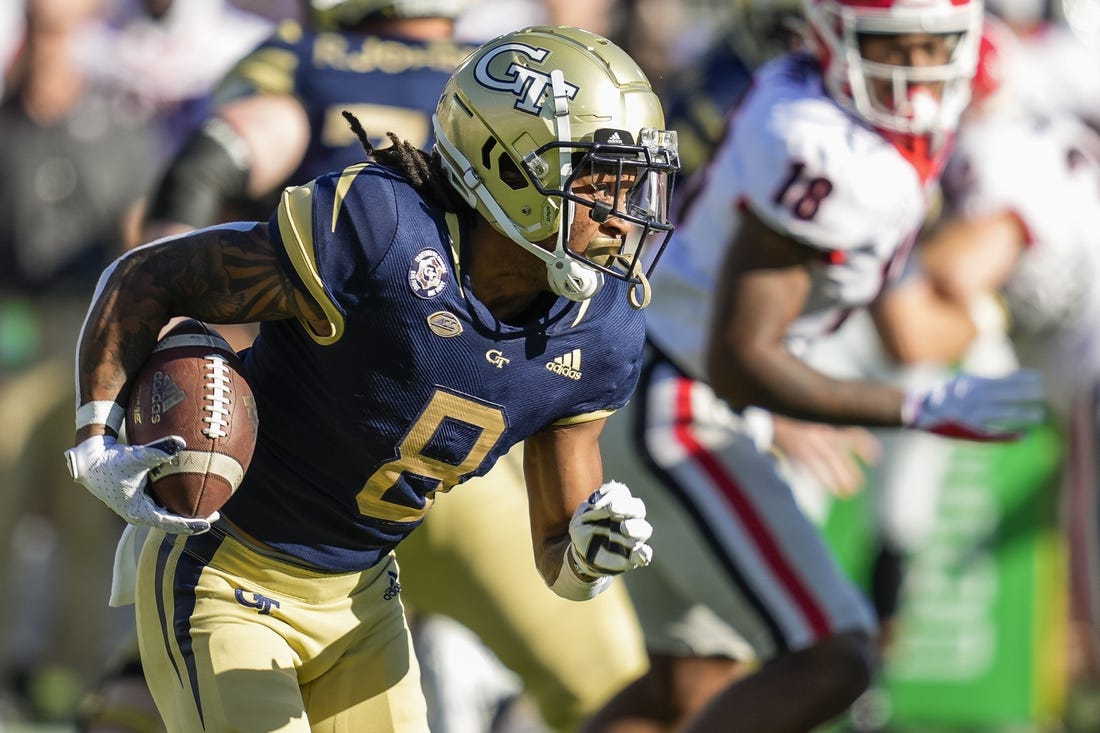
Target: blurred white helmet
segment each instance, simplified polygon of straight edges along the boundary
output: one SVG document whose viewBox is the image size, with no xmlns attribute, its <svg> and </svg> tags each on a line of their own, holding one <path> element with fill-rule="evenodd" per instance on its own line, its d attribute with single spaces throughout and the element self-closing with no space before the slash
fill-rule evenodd
<svg viewBox="0 0 1100 733">
<path fill-rule="evenodd" d="M 1061 13 L 1067 25 L 1082 42 L 1092 46 L 1100 46 L 1100 0 L 1061 0 Z"/>
<path fill-rule="evenodd" d="M 953 130 L 970 98 L 970 82 L 976 70 L 983 15 L 982 0 L 804 0 L 811 46 L 821 64 L 826 88 L 832 98 L 877 128 L 908 134 L 927 135 Z M 950 36 L 950 60 L 945 64 L 930 66 L 911 66 L 871 62 L 862 57 L 860 46 L 861 36 L 905 35 L 910 34 L 933 34 Z M 889 80 L 892 90 L 891 101 L 876 99 L 870 83 L 875 80 Z M 939 99 L 924 91 L 929 85 L 942 85 Z"/>
</svg>

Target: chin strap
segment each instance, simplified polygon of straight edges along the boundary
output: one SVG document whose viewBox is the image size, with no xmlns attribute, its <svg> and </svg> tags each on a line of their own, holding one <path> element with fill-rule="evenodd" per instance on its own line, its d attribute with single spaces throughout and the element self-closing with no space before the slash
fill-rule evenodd
<svg viewBox="0 0 1100 733">
<path fill-rule="evenodd" d="M 938 123 L 941 118 L 941 106 L 934 97 L 926 91 L 920 90 L 909 96 L 909 103 L 911 110 L 911 124 L 915 133 L 932 133 L 938 129 Z"/>
<path fill-rule="evenodd" d="M 603 273 L 585 265 L 566 251 L 570 232 L 577 206 L 563 197 L 561 204 L 561 213 L 556 246 L 548 265 L 548 282 L 554 292 L 571 300 L 582 301 L 594 296 L 604 285 Z M 550 72 L 551 87 L 553 98 L 555 131 L 559 141 L 568 143 L 571 139 L 571 127 L 569 117 L 569 97 L 563 73 L 559 68 Z M 572 162 L 570 149 L 564 146 L 559 149 L 559 179 L 564 187 L 572 172 Z"/>
<path fill-rule="evenodd" d="M 650 283 L 643 273 L 639 272 L 635 274 L 639 280 L 638 284 L 632 287 L 628 295 L 628 299 L 631 306 L 638 310 L 644 309 L 650 303 L 652 293 Z M 641 296 L 636 295 L 640 287 L 641 292 Z"/>
<path fill-rule="evenodd" d="M 618 261 L 626 268 L 630 268 L 629 278 L 637 280 L 628 293 L 628 300 L 631 306 L 638 310 L 644 309 L 650 303 L 652 293 L 651 286 L 645 274 L 641 269 L 641 263 L 637 260 L 632 261 L 629 257 L 620 252 L 607 254 L 608 263 L 609 267 L 612 261 Z"/>
<path fill-rule="evenodd" d="M 547 259 L 548 282 L 551 289 L 554 293 L 574 301 L 583 301 L 592 297 L 601 290 L 604 284 L 604 278 L 603 274 L 586 266 L 568 255 L 562 257 L 552 257 Z"/>
</svg>

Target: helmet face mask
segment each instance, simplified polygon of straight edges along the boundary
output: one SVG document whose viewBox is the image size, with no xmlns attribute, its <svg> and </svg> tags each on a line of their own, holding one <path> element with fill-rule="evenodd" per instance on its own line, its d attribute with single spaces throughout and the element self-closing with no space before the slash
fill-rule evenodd
<svg viewBox="0 0 1100 733">
<path fill-rule="evenodd" d="M 566 143 L 554 142 L 527 156 L 523 163 L 539 194 L 562 199 L 562 220 L 569 220 L 568 208 L 599 223 L 617 217 L 630 224 L 630 232 L 614 239 L 613 247 L 605 236 L 579 253 L 565 246 L 566 253 L 605 274 L 634 282 L 638 281 L 637 273 L 651 274 L 672 230 L 668 208 L 675 171 L 678 167 L 675 151 L 674 133 L 647 128 L 640 131 L 639 145 L 635 145 L 631 134 L 625 130 L 599 129 L 594 136 L 596 140 L 618 140 L 618 142 Z M 572 160 L 570 173 L 559 188 L 549 188 L 542 184 L 536 171 L 546 170 L 545 158 L 558 157 L 562 151 L 568 151 Z M 643 265 L 642 254 L 651 254 Z"/>
<path fill-rule="evenodd" d="M 976 70 L 983 14 L 981 0 L 806 0 L 807 17 L 829 95 L 874 127 L 907 134 L 932 135 L 953 130 L 969 100 L 971 80 Z M 905 38 L 928 38 L 930 45 L 945 52 L 929 66 L 867 58 L 864 50 L 872 44 L 900 42 Z"/>
<path fill-rule="evenodd" d="M 641 264 L 656 233 L 669 235 L 668 206 L 674 175 L 679 166 L 675 132 L 665 131 L 662 107 L 640 68 L 624 51 L 600 36 L 581 29 L 559 27 L 533 27 L 503 35 L 483 45 L 459 66 L 443 91 L 433 122 L 437 150 L 454 187 L 495 229 L 546 262 L 550 287 L 556 293 L 578 301 L 593 296 L 607 274 L 649 288 Z M 642 233 L 624 238 L 613 254 L 603 245 L 574 252 L 567 245 L 575 216 L 587 215 L 598 221 L 616 216 Z M 583 189 L 591 181 L 599 181 L 600 191 Z M 556 235 L 556 245 L 548 250 L 547 243 Z"/>
</svg>

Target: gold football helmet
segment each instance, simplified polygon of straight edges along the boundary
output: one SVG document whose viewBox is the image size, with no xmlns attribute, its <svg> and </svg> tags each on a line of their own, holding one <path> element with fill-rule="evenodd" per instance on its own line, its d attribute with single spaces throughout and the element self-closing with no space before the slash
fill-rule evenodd
<svg viewBox="0 0 1100 733">
<path fill-rule="evenodd" d="M 557 294 L 578 301 L 593 297 L 608 274 L 641 287 L 640 297 L 631 287 L 631 303 L 642 308 L 649 300 L 648 278 L 672 230 L 667 214 L 674 176 L 679 166 L 675 132 L 665 131 L 662 106 L 641 69 L 624 51 L 601 36 L 575 27 L 530 27 L 487 42 L 460 64 L 444 89 L 433 120 L 437 148 L 453 185 L 497 230 L 546 262 L 550 287 Z M 578 255 L 566 247 L 573 218 L 582 205 L 597 222 L 616 216 L 631 223 L 631 232 L 608 247 L 605 241 Z M 581 197 L 572 192 L 575 179 L 592 172 L 611 180 L 606 197 Z M 538 245 L 557 233 L 557 243 L 552 252 Z"/>
</svg>

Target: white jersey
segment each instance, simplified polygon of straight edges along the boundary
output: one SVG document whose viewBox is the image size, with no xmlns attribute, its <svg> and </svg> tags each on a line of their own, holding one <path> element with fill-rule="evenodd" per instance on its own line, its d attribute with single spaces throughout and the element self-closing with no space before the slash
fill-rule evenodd
<svg viewBox="0 0 1100 733">
<path fill-rule="evenodd" d="M 1100 44 L 1087 42 L 1063 23 L 1050 23 L 1033 32 L 1020 36 L 1018 44 L 1014 44 L 1013 53 L 1005 56 L 1005 75 L 1012 79 L 1013 90 L 1030 108 L 1053 112 L 1066 112 L 1074 114 L 1093 124 L 1100 124 L 1100 75 L 1092 71 L 1100 66 Z"/>
<path fill-rule="evenodd" d="M 1030 241 L 1004 291 L 1014 322 L 1014 332 L 1021 362 L 1047 371 L 1046 384 L 1056 407 L 1064 407 L 1070 395 L 1066 390 L 1095 382 L 1100 370 L 1100 290 L 1094 285 L 1100 277 L 1100 137 L 1070 114 L 1052 118 L 1012 109 L 988 113 L 981 121 L 965 124 L 943 181 L 951 205 L 965 215 L 976 216 L 1011 211 L 1025 227 Z"/>
<path fill-rule="evenodd" d="M 647 311 L 650 338 L 683 368 L 696 377 L 704 376 L 702 365 L 712 291 L 726 250 L 738 227 L 740 209 L 747 207 L 774 229 L 822 252 L 819 265 L 812 270 L 813 284 L 803 311 L 788 331 L 788 346 L 800 354 L 807 342 L 836 328 L 850 311 L 871 301 L 881 290 L 893 266 L 903 259 L 927 212 L 927 195 L 920 174 L 892 142 L 854 117 L 825 95 L 817 65 L 806 56 L 790 55 L 762 67 L 722 141 L 687 206 L 668 249 L 653 277 L 653 300 Z"/>
</svg>

